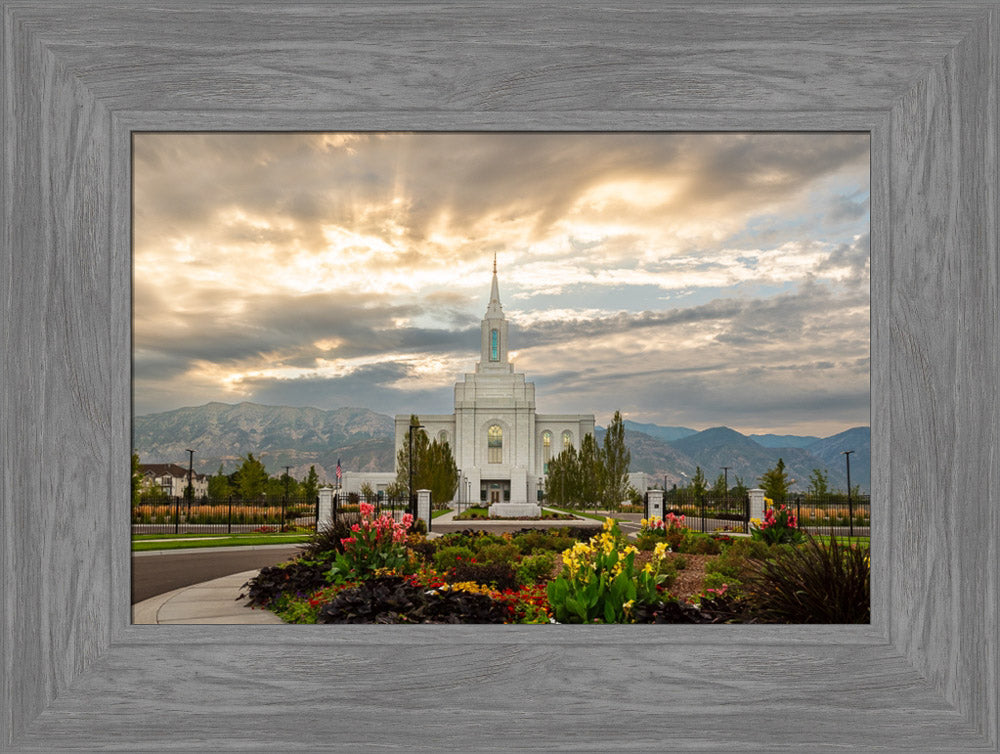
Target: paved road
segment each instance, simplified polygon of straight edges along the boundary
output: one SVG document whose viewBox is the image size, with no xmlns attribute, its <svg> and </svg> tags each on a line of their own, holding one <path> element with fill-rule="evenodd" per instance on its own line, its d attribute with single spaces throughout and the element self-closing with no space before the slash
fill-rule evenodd
<svg viewBox="0 0 1000 754">
<path fill-rule="evenodd" d="M 165 551 L 159 554 L 134 554 L 132 558 L 132 604 L 166 592 L 246 570 L 263 568 L 289 559 L 299 550 L 297 545 L 250 550 L 222 548 Z"/>
</svg>

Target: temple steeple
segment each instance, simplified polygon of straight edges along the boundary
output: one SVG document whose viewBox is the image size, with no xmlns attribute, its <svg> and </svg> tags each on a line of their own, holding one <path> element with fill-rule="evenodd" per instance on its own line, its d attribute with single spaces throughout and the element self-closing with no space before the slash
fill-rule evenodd
<svg viewBox="0 0 1000 754">
<path fill-rule="evenodd" d="M 494 254 L 492 280 L 490 298 L 482 323 L 481 358 L 476 371 L 498 371 L 511 372 L 513 368 L 508 361 L 508 353 L 507 340 L 508 326 L 500 302 L 497 269 L 496 254 Z"/>
</svg>

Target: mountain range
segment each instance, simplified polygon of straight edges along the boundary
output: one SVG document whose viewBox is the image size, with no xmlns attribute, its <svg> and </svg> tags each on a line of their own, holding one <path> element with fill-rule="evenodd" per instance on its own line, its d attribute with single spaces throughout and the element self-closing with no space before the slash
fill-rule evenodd
<svg viewBox="0 0 1000 754">
<path fill-rule="evenodd" d="M 394 418 L 363 408 L 320 409 L 252 404 L 213 403 L 133 418 L 133 447 L 143 463 L 177 463 L 187 466 L 187 448 L 195 448 L 194 465 L 197 472 L 215 473 L 221 465 L 226 473 L 233 471 L 248 452 L 261 459 L 270 473 L 279 474 L 287 464 L 295 478 L 303 478 L 312 465 L 322 479 L 333 480 L 338 458 L 346 471 L 391 471 L 394 467 Z M 631 471 L 644 471 L 656 480 L 684 486 L 700 467 L 711 484 L 727 465 L 730 485 L 739 477 L 749 487 L 781 458 L 794 482 L 793 489 L 807 489 L 811 471 L 817 467 L 827 473 L 831 488 L 847 489 L 843 451 L 851 449 L 851 483 L 866 491 L 870 489 L 870 428 L 859 426 L 826 438 L 789 435 L 744 435 L 726 426 L 701 430 L 625 421 L 625 439 L 632 456 Z M 603 441 L 604 429 L 597 427 L 596 440 Z"/>
</svg>

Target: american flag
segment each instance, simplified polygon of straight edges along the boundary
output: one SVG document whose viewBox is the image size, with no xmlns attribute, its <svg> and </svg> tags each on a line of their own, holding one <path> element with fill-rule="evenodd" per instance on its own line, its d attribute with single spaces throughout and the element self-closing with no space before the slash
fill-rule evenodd
<svg viewBox="0 0 1000 754">
<path fill-rule="evenodd" d="M 342 475 L 341 461 L 338 457 L 338 461 L 336 469 L 336 477 L 338 481 L 341 479 Z"/>
</svg>

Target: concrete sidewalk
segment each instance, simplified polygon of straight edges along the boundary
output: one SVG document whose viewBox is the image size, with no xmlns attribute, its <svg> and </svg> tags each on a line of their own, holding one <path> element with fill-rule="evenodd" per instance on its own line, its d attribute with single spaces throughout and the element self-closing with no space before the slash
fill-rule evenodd
<svg viewBox="0 0 1000 754">
<path fill-rule="evenodd" d="M 132 605 L 133 624 L 149 625 L 154 624 L 284 624 L 273 612 L 261 608 L 250 609 L 244 600 L 236 601 L 236 597 L 240 594 L 242 585 L 257 574 L 260 570 L 250 570 L 175 590 Z"/>
</svg>

